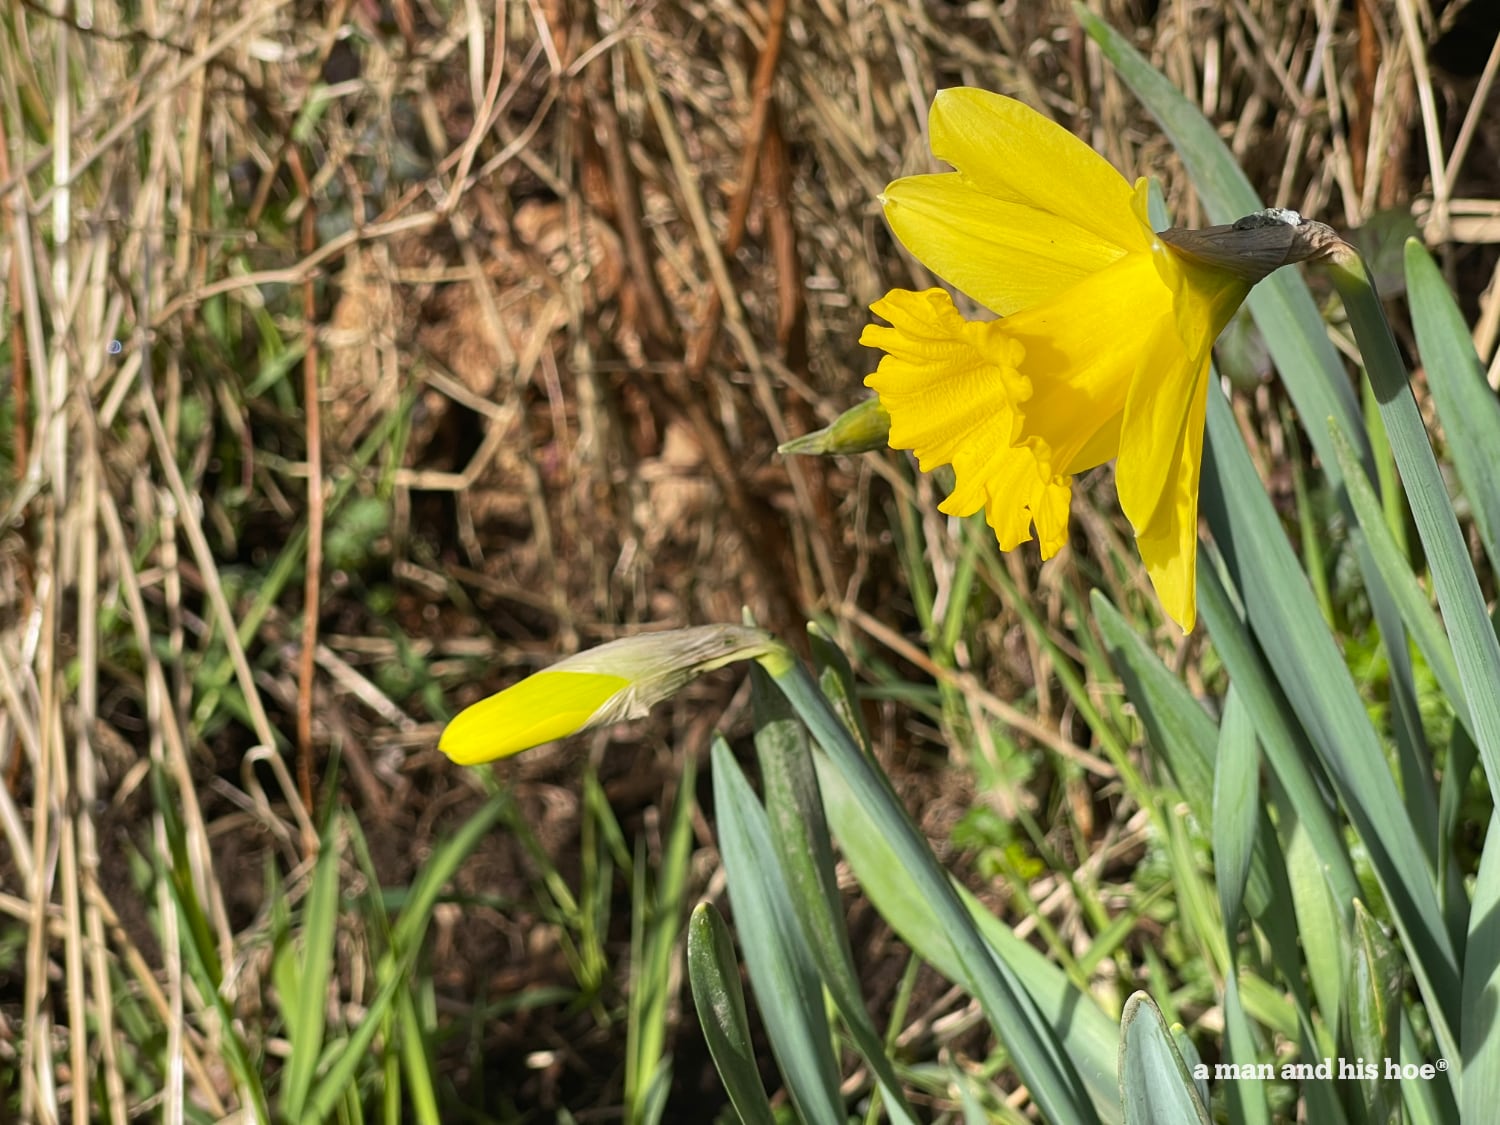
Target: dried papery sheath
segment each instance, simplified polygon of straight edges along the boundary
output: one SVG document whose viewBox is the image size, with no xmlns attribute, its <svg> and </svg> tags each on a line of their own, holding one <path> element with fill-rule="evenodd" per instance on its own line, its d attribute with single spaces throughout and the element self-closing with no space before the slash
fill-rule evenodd
<svg viewBox="0 0 1500 1125">
<path fill-rule="evenodd" d="M 1347 244 L 1327 225 L 1303 218 L 1297 211 L 1271 208 L 1245 216 L 1231 224 L 1199 229 L 1173 228 L 1158 233 L 1158 238 L 1184 256 L 1211 267 L 1230 272 L 1253 284 L 1284 265 L 1325 260 Z"/>
<path fill-rule="evenodd" d="M 1236 230 L 1246 230 L 1277 226 L 1299 226 L 1308 221 L 1298 211 L 1281 208 L 1267 208 L 1242 217 L 1231 224 Z"/>
</svg>

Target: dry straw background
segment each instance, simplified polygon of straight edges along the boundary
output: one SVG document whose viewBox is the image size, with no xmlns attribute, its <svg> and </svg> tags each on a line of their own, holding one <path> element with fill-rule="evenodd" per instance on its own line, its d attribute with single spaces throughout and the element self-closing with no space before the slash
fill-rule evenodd
<svg viewBox="0 0 1500 1125">
<path fill-rule="evenodd" d="M 8 0 L 0 38 L 0 356 L 8 361 L 0 417 L 0 1080 L 0 1117 L 123 1121 L 161 1109 L 123 1078 L 116 1005 L 122 990 L 170 1030 L 182 1097 L 214 1118 L 238 1110 L 210 1003 L 185 980 L 174 913 L 148 874 L 166 831 L 148 779 L 155 764 L 178 796 L 192 877 L 226 968 L 225 1001 L 253 1040 L 268 1009 L 265 863 L 279 864 L 297 898 L 328 802 L 357 814 L 382 883 L 398 887 L 481 795 L 434 747 L 447 715 L 558 655 L 638 628 L 738 619 L 742 604 L 784 637 L 822 614 L 846 643 L 922 680 L 939 674 L 917 638 L 891 529 L 901 510 L 923 520 L 939 598 L 956 562 L 930 480 L 914 480 L 900 457 L 786 461 L 774 448 L 856 402 L 872 357 L 855 343 L 869 303 L 888 288 L 929 282 L 884 230 L 875 196 L 896 175 L 926 169 L 925 110 L 935 89 L 966 83 L 1012 93 L 1077 131 L 1127 173 L 1157 176 L 1180 222 L 1201 218 L 1177 159 L 1059 3 L 982 0 L 645 0 L 217 0 L 141 4 Z M 1482 0 L 1091 0 L 1217 123 L 1267 201 L 1357 229 L 1386 208 L 1410 214 L 1446 265 L 1489 363 L 1500 331 L 1500 139 L 1494 9 Z M 737 677 L 722 674 L 624 735 L 527 757 L 501 768 L 521 819 L 568 879 L 579 870 L 579 757 L 589 758 L 628 833 L 651 835 L 662 794 L 715 726 L 732 729 L 745 704 Z M 568 978 L 558 930 L 537 907 L 535 862 L 511 834 L 497 834 L 464 866 L 455 886 L 486 903 L 438 908 L 432 973 L 440 1020 L 462 1026 L 473 1000 Z M 444 1063 L 446 1080 L 478 1106 L 602 1112 L 617 1104 L 622 1025 L 557 1005 L 493 1020 Z M 976 710 L 1079 762 L 1066 796 L 1107 864 L 1140 855 L 1124 811 L 1097 797 L 1109 779 L 1059 692 L 1046 654 L 1003 608 L 967 637 L 958 670 Z M 1102 472 L 1081 490 L 1072 549 L 1045 569 L 1023 551 L 1009 560 L 1013 579 L 1064 644 L 1081 629 L 1062 593 L 1102 584 L 1121 605 L 1143 597 L 1143 576 L 1112 564 L 1129 544 Z M 965 771 L 933 767 L 931 732 L 881 710 L 878 737 L 910 805 L 941 844 L 972 792 Z M 1295 445 L 1275 383 L 1251 364 L 1236 405 L 1273 490 L 1286 494 Z M 681 1030 L 674 1106 L 712 1095 L 714 1083 L 690 1025 Z M 335 1001 L 354 1013 L 365 999 L 355 923 L 341 931 Z M 865 919 L 873 1003 L 886 996 L 883 933 Z M 718 895 L 708 822 L 701 823 L 694 893 Z M 1065 931 L 1069 907 L 1044 874 L 1030 893 Z M 1161 635 L 1187 676 L 1198 677 L 1198 642 Z"/>
</svg>

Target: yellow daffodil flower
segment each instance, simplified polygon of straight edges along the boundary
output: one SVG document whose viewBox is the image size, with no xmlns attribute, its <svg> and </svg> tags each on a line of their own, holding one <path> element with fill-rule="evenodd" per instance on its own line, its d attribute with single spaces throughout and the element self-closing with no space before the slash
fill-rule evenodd
<svg viewBox="0 0 1500 1125">
<path fill-rule="evenodd" d="M 498 759 L 585 730 L 644 716 L 655 703 L 665 700 L 698 675 L 742 659 L 757 658 L 777 647 L 766 632 L 742 626 L 717 625 L 637 635 L 616 640 L 568 657 L 465 709 L 444 729 L 439 746 L 456 764 L 471 765 Z"/>
<path fill-rule="evenodd" d="M 957 171 L 897 179 L 882 196 L 887 221 L 900 241 L 932 271 L 1001 318 L 989 321 L 966 321 L 944 289 L 892 291 L 871 307 L 890 326 L 868 325 L 860 341 L 888 353 L 866 381 L 890 416 L 890 446 L 914 451 L 923 472 L 951 463 L 956 484 L 939 509 L 963 517 L 984 509 L 1003 551 L 1036 537 L 1045 560 L 1066 543 L 1072 477 L 1114 458 L 1120 506 L 1136 532 L 1139 551 L 1165 611 L 1186 631 L 1194 626 L 1198 490 L 1211 346 L 1255 281 L 1286 261 L 1307 259 L 1306 251 L 1267 255 L 1237 235 L 1264 238 L 1241 224 L 1198 232 L 1155 232 L 1148 219 L 1146 179 L 1131 186 L 1110 164 L 1071 133 L 1015 100 L 974 88 L 939 92 L 929 115 L 932 151 Z M 1241 222 L 1250 226 L 1313 227 L 1291 212 L 1267 212 Z M 1231 235 L 1229 249 L 1214 240 L 1215 231 Z"/>
</svg>

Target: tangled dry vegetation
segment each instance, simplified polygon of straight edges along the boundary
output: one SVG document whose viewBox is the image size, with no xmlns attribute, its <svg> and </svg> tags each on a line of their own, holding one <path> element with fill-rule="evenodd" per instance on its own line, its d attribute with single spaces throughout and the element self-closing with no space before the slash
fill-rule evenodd
<svg viewBox="0 0 1500 1125">
<path fill-rule="evenodd" d="M 870 359 L 856 343 L 868 303 L 889 287 L 927 282 L 884 231 L 876 196 L 891 177 L 927 167 L 923 119 L 934 89 L 964 83 L 1014 93 L 1083 135 L 1124 170 L 1157 175 L 1183 221 L 1199 215 L 1173 154 L 1057 2 L 557 0 L 450 5 L 440 0 L 250 0 L 202 5 L 51 5 L 15 0 L 0 35 L 0 282 L 9 391 L 0 401 L 0 820 L 0 1059 L 1 1117 L 126 1120 L 156 1105 L 140 1082 L 159 1059 L 123 1056 L 119 996 L 160 1022 L 180 1049 L 179 1097 L 215 1116 L 236 1108 L 213 1004 L 186 980 L 171 905 L 152 866 L 169 833 L 152 785 L 176 795 L 187 867 L 226 972 L 225 1007 L 256 1035 L 268 1006 L 266 862 L 280 863 L 296 897 L 327 805 L 356 813 L 382 885 L 403 885 L 436 839 L 478 800 L 478 788 L 433 749 L 454 709 L 566 651 L 636 628 L 737 619 L 742 605 L 787 638 L 812 614 L 920 680 L 933 671 L 918 643 L 889 527 L 914 487 L 931 521 L 936 497 L 895 458 L 784 460 L 774 448 L 855 402 Z M 1410 214 L 1445 256 L 1487 361 L 1496 354 L 1500 139 L 1489 6 L 1424 0 L 1098 0 L 1094 3 L 1215 120 L 1266 199 L 1354 228 L 1387 208 Z M 541 919 L 527 846 L 499 833 L 462 869 L 456 888 L 483 903 L 438 914 L 433 986 L 442 1020 L 463 1023 L 471 1001 L 567 978 L 556 927 Z M 620 1031 L 587 1009 L 537 1008 L 488 1024 L 445 1073 L 472 1106 L 589 1109 L 615 1104 Z M 622 739 L 595 766 L 629 831 L 645 831 L 682 754 L 697 755 L 743 703 L 727 677 Z M 1052 684 L 1050 661 L 1005 609 L 977 624 L 962 657 L 1022 737 L 1087 743 Z M 1143 579 L 1110 564 L 1123 540 L 1105 474 L 1087 483 L 1066 567 L 1013 558 L 1013 577 L 1064 641 L 1079 627 L 1059 589 L 1103 583 L 1127 601 Z M 570 879 L 578 864 L 575 747 L 506 766 L 519 817 Z M 1275 487 L 1284 487 L 1282 404 L 1255 364 L 1238 406 Z M 911 799 L 939 832 L 967 789 L 899 755 Z M 352 932 L 339 944 L 338 1003 L 363 1003 Z M 941 590 L 956 550 L 933 522 L 929 565 Z M 686 1096 L 712 1078 L 679 1065 Z M 521 1054 L 553 1050 L 548 1065 L 522 1066 Z M 888 751 L 915 737 L 888 723 Z"/>
</svg>

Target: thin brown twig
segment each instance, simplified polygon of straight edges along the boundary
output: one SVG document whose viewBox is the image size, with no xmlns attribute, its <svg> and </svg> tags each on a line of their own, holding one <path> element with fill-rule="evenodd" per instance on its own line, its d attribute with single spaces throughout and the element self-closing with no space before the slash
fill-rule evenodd
<svg viewBox="0 0 1500 1125">
<path fill-rule="evenodd" d="M 747 553 L 746 563 L 766 602 L 766 617 L 763 624 L 772 631 L 791 636 L 796 618 L 788 590 L 796 590 L 795 575 L 790 569 L 780 570 L 789 559 L 784 525 L 760 498 L 745 487 L 740 460 L 733 454 L 724 433 L 711 416 L 699 388 L 683 369 L 668 370 L 663 384 L 679 410 L 686 415 L 734 520 L 757 549 Z M 729 295 L 735 293 L 726 262 L 712 227 L 696 169 L 687 154 L 681 133 L 673 120 L 653 65 L 639 43 L 631 41 L 627 46 L 653 119 L 658 129 L 714 287 Z M 758 388 L 763 382 L 763 359 L 737 300 L 730 308 L 726 300 L 729 328 Z"/>
<path fill-rule="evenodd" d="M 786 0 L 771 0 L 767 15 L 766 39 L 757 61 L 752 88 L 752 110 L 742 151 L 737 190 L 729 211 L 728 228 L 724 242 L 724 257 L 731 258 L 741 245 L 757 183 L 756 170 L 765 138 L 773 99 L 773 85 L 784 36 L 787 6 Z M 717 287 L 712 285 L 708 290 L 706 307 L 700 321 L 700 327 L 688 349 L 685 364 L 688 377 L 696 380 L 705 370 L 713 343 L 716 338 L 723 310 L 723 299 Z"/>
<path fill-rule="evenodd" d="M 1356 0 L 1357 34 L 1357 73 L 1355 85 L 1355 111 L 1350 122 L 1350 153 L 1353 164 L 1353 177 L 1356 190 L 1363 195 L 1365 189 L 1368 148 L 1374 114 L 1376 81 L 1382 53 L 1372 8 L 1373 0 Z"/>
<path fill-rule="evenodd" d="M 972 674 L 949 669 L 933 661 L 927 653 L 884 623 L 856 606 L 844 606 L 842 613 L 848 621 L 937 680 L 941 680 L 962 692 L 966 698 L 975 700 L 986 711 L 1015 729 L 1101 778 L 1112 779 L 1118 775 L 1114 766 L 1073 743 L 1060 733 L 1038 722 L 1025 712 L 1003 701 L 984 688 Z"/>
<path fill-rule="evenodd" d="M 439 209 L 445 215 L 452 215 L 463 196 L 465 185 L 479 147 L 496 113 L 504 65 L 506 44 L 506 22 L 502 14 L 497 13 L 494 25 L 491 53 L 491 70 L 479 111 L 476 115 L 476 126 L 458 149 L 458 163 L 447 194 Z"/>
<path fill-rule="evenodd" d="M 792 194 L 792 171 L 778 107 L 773 100 L 769 105 L 760 161 L 757 170 L 761 208 L 775 270 L 778 297 L 776 331 L 781 356 L 787 368 L 802 375 L 808 371 L 809 355 L 804 269 L 799 248 Z M 817 458 L 791 458 L 785 466 L 801 512 L 812 513 L 814 528 L 836 527 L 837 519 L 828 484 L 828 467 Z M 840 538 L 814 533 L 807 536 L 809 552 L 827 603 L 835 604 L 847 596 L 840 588 L 851 568 Z M 787 394 L 786 414 L 794 416 L 801 432 L 807 432 L 816 425 L 811 409 L 812 397 L 804 393 Z M 771 395 L 763 380 L 756 379 L 757 393 L 768 413 L 774 412 L 778 396 Z M 802 588 L 813 588 L 813 582 L 801 581 Z M 785 378 L 782 386 L 793 389 Z"/>
<path fill-rule="evenodd" d="M 266 0 L 224 31 L 195 56 L 185 62 L 163 81 L 162 85 L 148 94 L 106 132 L 89 151 L 83 153 L 71 163 L 69 178 L 54 185 L 31 203 L 37 210 L 48 205 L 56 191 L 65 190 L 102 156 L 109 151 L 154 108 L 163 100 L 177 92 L 185 81 L 198 70 L 211 65 L 218 55 L 232 46 L 243 42 L 255 25 L 291 0 Z M 17 177 L 31 174 L 44 165 L 53 152 L 50 144 L 44 147 L 15 173 Z M 0 194 L 7 192 L 15 185 L 10 177 L 0 182 Z"/>
<path fill-rule="evenodd" d="M 289 117 L 265 105 L 275 119 L 281 142 L 262 176 L 246 218 L 246 225 L 252 228 L 257 226 L 264 208 L 267 204 L 281 165 L 289 160 L 295 144 L 292 124 L 305 108 L 306 102 L 317 88 L 317 83 L 310 79 L 321 72 L 333 48 L 338 30 L 342 25 L 351 0 L 337 0 L 325 19 L 323 35 L 317 53 L 305 71 L 306 81 L 302 84 L 305 94 L 295 113 Z"/>
<path fill-rule="evenodd" d="M 12 332 L 11 378 L 14 412 L 13 469 L 18 480 L 25 475 L 28 451 L 27 410 L 27 375 L 26 338 L 24 332 Z M 11 281 L 9 285 L 10 323 L 15 326 L 23 323 L 21 300 L 20 255 L 10 254 Z M 9 177 L 8 142 L 3 118 L 0 118 L 0 182 L 8 181 Z M 16 234 L 14 217 L 9 208 L 4 208 L 4 233 L 7 243 L 13 245 Z"/>
<path fill-rule="evenodd" d="M 305 562 L 302 635 L 299 663 L 296 724 L 297 740 L 297 783 L 304 808 L 313 809 L 312 764 L 312 718 L 323 557 L 324 499 L 316 321 L 316 299 L 312 276 L 308 275 L 302 285 L 305 350 L 303 358 L 303 385 L 307 455 L 308 542 Z M 294 146 L 286 152 L 286 163 L 304 200 L 300 229 L 300 251 L 307 257 L 315 250 L 317 241 L 315 200 L 302 164 L 300 151 Z M 310 854 L 317 849 L 316 837 L 303 839 L 304 852 Z M 311 826 L 304 823 L 304 835 Z"/>
<path fill-rule="evenodd" d="M 14 330 L 11 334 L 11 385 L 14 414 L 13 437 L 13 473 L 17 483 L 24 479 L 29 458 L 27 348 L 27 333 Z M 11 324 L 17 326 L 24 324 L 22 302 L 21 255 L 12 253 L 10 257 L 10 281 L 8 294 Z M 9 747 L 0 746 L 0 755 L 9 754 L 4 783 L 12 794 L 19 787 L 23 756 L 17 734 Z M 0 115 L 0 183 L 9 179 L 8 142 L 4 119 Z M 3 209 L 4 234 L 7 242 L 13 246 L 17 235 L 15 218 L 10 208 Z M 28 583 L 23 583 L 25 600 L 30 602 L 31 593 Z"/>
<path fill-rule="evenodd" d="M 570 111 L 579 120 L 580 137 L 596 145 L 601 154 L 613 204 L 611 217 L 619 230 L 629 264 L 631 284 L 645 323 L 646 334 L 669 346 L 676 338 L 677 326 L 668 313 L 667 304 L 653 269 L 641 220 L 642 210 L 640 196 L 613 103 L 601 90 L 588 99 L 592 130 L 584 131 L 582 103 L 570 102 Z"/>
</svg>

